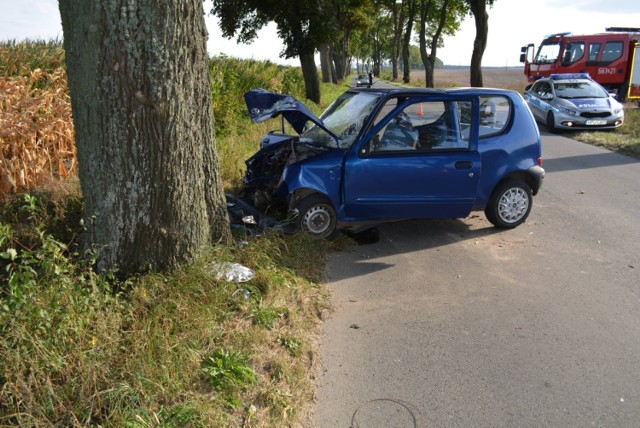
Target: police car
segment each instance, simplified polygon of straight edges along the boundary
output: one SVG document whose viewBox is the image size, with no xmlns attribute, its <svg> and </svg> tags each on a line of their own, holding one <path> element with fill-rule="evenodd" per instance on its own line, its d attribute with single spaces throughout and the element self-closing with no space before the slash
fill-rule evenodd
<svg viewBox="0 0 640 428">
<path fill-rule="evenodd" d="M 619 102 L 599 84 L 591 79 L 587 73 L 579 73 L 577 74 L 553 74 L 546 78 L 541 78 L 527 88 L 524 95 L 527 104 L 538 122 L 544 123 L 549 131 L 581 129 L 613 129 L 621 126 L 624 119 L 623 105 Z"/>
</svg>

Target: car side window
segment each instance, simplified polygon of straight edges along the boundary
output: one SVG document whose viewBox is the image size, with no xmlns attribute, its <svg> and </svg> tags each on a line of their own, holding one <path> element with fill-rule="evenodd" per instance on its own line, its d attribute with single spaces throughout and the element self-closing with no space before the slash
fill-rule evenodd
<svg viewBox="0 0 640 428">
<path fill-rule="evenodd" d="M 544 99 L 549 99 L 553 94 L 551 86 L 548 82 L 536 82 L 538 83 L 534 84 L 533 91 L 539 98 Z"/>
<path fill-rule="evenodd" d="M 448 101 L 422 101 L 407 105 L 404 109 L 394 115 L 372 140 L 371 152 L 423 152 L 447 150 L 464 150 L 469 148 L 469 123 L 466 128 L 466 136 L 461 131 L 461 120 L 457 103 Z M 467 112 L 466 117 L 472 117 Z M 470 103 L 466 110 L 470 110 Z"/>
<path fill-rule="evenodd" d="M 574 63 L 578 61 L 584 57 L 584 48 L 585 42 L 573 42 L 569 45 L 568 45 L 564 55 L 564 62 L 568 64 Z"/>
<path fill-rule="evenodd" d="M 601 43 L 591 43 L 589 46 L 589 56 L 588 60 L 591 61 L 596 61 L 601 48 Z"/>
<path fill-rule="evenodd" d="M 512 108 L 508 99 L 503 96 L 480 96 L 480 118 L 479 135 L 481 138 L 501 133 L 504 130 L 508 123 L 512 113 Z"/>
<path fill-rule="evenodd" d="M 614 61 L 618 59 L 622 56 L 623 46 L 623 41 L 617 41 L 615 42 L 606 42 L 604 48 L 602 55 L 601 62 L 605 63 L 609 63 Z"/>
</svg>

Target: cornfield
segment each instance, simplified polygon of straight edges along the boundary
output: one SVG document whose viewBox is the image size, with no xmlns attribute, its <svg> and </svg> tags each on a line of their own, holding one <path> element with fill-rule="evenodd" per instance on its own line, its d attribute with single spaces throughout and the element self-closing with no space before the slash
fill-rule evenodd
<svg viewBox="0 0 640 428">
<path fill-rule="evenodd" d="M 69 92 L 68 94 L 66 73 L 59 59 L 61 47 L 55 48 L 56 43 L 45 43 L 17 44 L 11 43 L 0 45 L 0 194 L 4 194 L 33 188 L 50 179 L 66 178 L 77 171 L 75 143 Z M 42 56 L 41 51 L 46 51 L 48 58 L 54 60 L 47 63 L 47 58 Z M 31 68 L 35 63 L 45 68 Z"/>
<path fill-rule="evenodd" d="M 33 189 L 52 180 L 63 179 L 77 172 L 76 151 L 70 101 L 64 59 L 64 50 L 60 40 L 46 41 L 0 42 L 0 195 Z M 255 150 L 255 142 L 251 140 L 239 146 L 237 140 L 230 144 L 225 140 L 232 138 L 238 126 L 238 117 L 244 117 L 249 122 L 242 96 L 245 91 L 258 87 L 292 94 L 298 96 L 304 95 L 304 84 L 300 69 L 270 63 L 224 57 L 213 57 L 209 65 L 216 133 L 218 137 L 218 147 L 221 152 L 222 168 L 226 181 L 238 180 L 238 165 Z"/>
</svg>

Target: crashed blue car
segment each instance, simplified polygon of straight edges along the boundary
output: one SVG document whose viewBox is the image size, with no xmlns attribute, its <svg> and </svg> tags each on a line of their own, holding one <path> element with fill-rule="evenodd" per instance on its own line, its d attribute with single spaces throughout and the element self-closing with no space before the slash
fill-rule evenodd
<svg viewBox="0 0 640 428">
<path fill-rule="evenodd" d="M 264 212 L 271 210 L 286 213 L 299 229 L 317 238 L 331 239 L 341 230 L 359 232 L 380 223 L 407 219 L 464 218 L 472 211 L 483 210 L 491 223 L 500 228 L 514 228 L 526 220 L 532 208 L 532 197 L 538 193 L 545 173 L 542 164 L 540 135 L 533 117 L 521 95 L 513 91 L 497 89 L 471 88 L 446 90 L 424 89 L 352 89 L 345 92 L 318 118 L 303 104 L 293 97 L 258 89 L 245 93 L 245 101 L 253 121 L 258 123 L 281 115 L 281 130 L 269 132 L 261 141 L 259 151 L 246 161 L 243 198 Z"/>
</svg>

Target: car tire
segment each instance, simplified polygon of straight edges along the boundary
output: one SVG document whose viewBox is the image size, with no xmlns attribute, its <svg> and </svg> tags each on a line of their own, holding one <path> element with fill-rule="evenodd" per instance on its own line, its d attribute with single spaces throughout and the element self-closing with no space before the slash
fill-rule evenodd
<svg viewBox="0 0 640 428">
<path fill-rule="evenodd" d="M 506 229 L 515 228 L 526 220 L 531 210 L 533 198 L 531 188 L 524 182 L 520 180 L 509 180 L 497 186 L 494 190 L 485 209 L 485 214 L 487 218 L 492 224 L 498 228 Z"/>
<path fill-rule="evenodd" d="M 549 132 L 553 133 L 557 132 L 557 129 L 555 125 L 555 119 L 554 115 L 552 111 L 549 111 L 547 115 L 546 127 Z"/>
<path fill-rule="evenodd" d="M 327 198 L 317 194 L 306 197 L 298 202 L 295 207 L 298 211 L 298 225 L 299 229 L 316 239 L 325 239 L 329 240 L 335 238 L 338 232 L 337 225 L 337 217 L 335 209 Z"/>
</svg>

